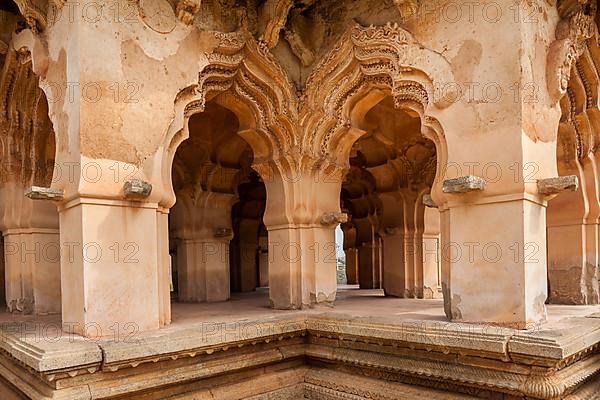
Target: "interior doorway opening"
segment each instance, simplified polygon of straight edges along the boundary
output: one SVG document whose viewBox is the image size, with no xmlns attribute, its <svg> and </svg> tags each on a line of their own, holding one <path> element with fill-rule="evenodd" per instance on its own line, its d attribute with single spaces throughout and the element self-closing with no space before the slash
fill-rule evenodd
<svg viewBox="0 0 600 400">
<path fill-rule="evenodd" d="M 232 292 L 251 292 L 263 284 L 268 287 L 268 266 L 260 265 L 267 260 L 266 231 L 262 223 L 266 197 L 265 185 L 256 172 L 252 170 L 253 154 L 249 145 L 238 135 L 239 121 L 235 114 L 215 101 L 210 101 L 202 112 L 194 115 L 189 119 L 189 138 L 180 145 L 175 154 L 173 165 L 173 185 L 176 197 L 176 203 L 171 210 L 169 221 L 171 263 L 172 267 L 172 299 L 182 302 L 212 302 L 229 300 Z"/>
<path fill-rule="evenodd" d="M 414 111 L 395 108 L 392 97 L 386 97 L 370 109 L 364 116 L 360 128 L 366 132 L 352 146 L 349 163 L 350 168 L 343 182 L 340 199 L 342 210 L 348 214 L 348 222 L 341 225 L 344 236 L 343 247 L 345 251 L 347 284 L 357 284 L 360 289 L 378 289 L 388 296 L 415 298 L 442 298 L 439 249 L 440 237 L 439 213 L 436 208 L 425 207 L 424 198 L 429 195 L 436 173 L 436 151 L 434 143 L 422 135 L 420 116 Z"/>
</svg>

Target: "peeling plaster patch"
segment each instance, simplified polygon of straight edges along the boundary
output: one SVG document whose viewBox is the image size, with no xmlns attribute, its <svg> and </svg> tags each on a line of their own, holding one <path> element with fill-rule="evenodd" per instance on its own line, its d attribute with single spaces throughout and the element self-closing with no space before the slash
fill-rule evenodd
<svg viewBox="0 0 600 400">
<path fill-rule="evenodd" d="M 102 96 L 95 104 L 82 104 L 86 107 L 93 107 L 94 112 L 85 114 L 91 116 L 89 120 L 82 121 L 81 142 L 81 151 L 83 155 L 94 159 L 103 158 L 126 162 L 139 166 L 148 157 L 156 152 L 171 121 L 173 109 L 173 100 L 180 90 L 196 82 L 198 73 L 205 59 L 204 53 L 213 51 L 219 42 L 213 33 L 194 31 L 179 43 L 178 53 L 160 60 L 156 60 L 148 56 L 138 41 L 130 39 L 122 41 L 120 50 L 122 71 L 118 74 L 124 78 L 118 82 L 94 82 L 104 93 L 115 94 L 115 84 L 119 85 L 119 97 L 116 102 L 113 96 Z M 152 124 L 148 124 L 148 114 L 153 116 Z"/>
<path fill-rule="evenodd" d="M 460 295 L 456 294 L 452 297 L 451 311 L 452 319 L 459 320 L 463 319 L 462 318 L 462 313 L 458 307 L 459 304 L 460 306 L 461 300 L 461 299 Z"/>
<path fill-rule="evenodd" d="M 472 77 L 476 68 L 480 63 L 483 51 L 480 43 L 474 40 L 464 40 L 457 54 L 451 59 L 451 67 L 456 80 L 459 84 L 464 84 L 472 81 Z"/>
<path fill-rule="evenodd" d="M 56 141 L 57 151 L 66 153 L 70 147 L 68 134 L 69 118 L 65 108 L 68 104 L 65 96 L 60 92 L 60 86 L 58 83 L 67 83 L 67 68 L 66 66 L 67 58 L 65 50 L 61 48 L 56 61 L 51 61 L 52 67 L 48 69 L 48 73 L 45 78 L 43 84 L 51 84 L 47 88 L 46 96 L 48 100 L 48 105 L 49 115 L 51 119 L 56 137 Z M 60 103 L 61 97 L 63 101 Z"/>
</svg>

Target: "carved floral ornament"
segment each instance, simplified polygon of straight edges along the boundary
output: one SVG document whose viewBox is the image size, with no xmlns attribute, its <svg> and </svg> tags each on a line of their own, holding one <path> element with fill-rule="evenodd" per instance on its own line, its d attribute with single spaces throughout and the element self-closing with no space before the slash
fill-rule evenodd
<svg viewBox="0 0 600 400">
<path fill-rule="evenodd" d="M 328 150 L 342 130 L 347 131 L 349 127 L 348 113 L 352 103 L 363 97 L 373 88 L 393 96 L 396 107 L 408 107 L 418 110 L 424 123 L 432 122 L 426 111 L 432 107 L 445 108 L 457 97 L 451 88 L 442 97 L 435 94 L 443 92 L 443 85 L 454 82 L 448 62 L 435 52 L 422 48 L 410 33 L 395 24 L 365 27 L 356 24 L 345 33 L 339 42 L 317 66 L 307 81 L 304 91 L 298 94 L 286 73 L 263 43 L 257 41 L 245 28 L 233 33 L 215 33 L 220 42 L 214 52 L 207 54 L 208 65 L 200 71 L 198 83 L 180 93 L 176 102 L 185 102 L 185 117 L 203 111 L 205 102 L 232 94 L 252 110 L 254 122 L 244 124 L 242 115 L 242 130 L 253 131 L 253 136 L 260 136 L 260 144 L 253 139 L 248 140 L 258 158 L 272 159 L 288 155 L 295 159 L 307 156 L 318 159 L 327 158 Z"/>
<path fill-rule="evenodd" d="M 277 168 L 280 172 L 299 171 L 330 174 L 341 177 L 346 166 L 351 145 L 365 132 L 351 125 L 350 114 L 354 105 L 373 90 L 381 96 L 371 107 L 386 96 L 393 96 L 396 108 L 406 107 L 418 113 L 423 124 L 423 130 L 438 145 L 444 140 L 440 124 L 428 113 L 434 108 L 445 108 L 459 96 L 451 90 L 456 87 L 449 64 L 442 56 L 419 45 L 411 34 L 396 24 L 364 27 L 356 24 L 347 30 L 338 43 L 313 70 L 303 91 L 298 92 L 285 71 L 271 53 L 265 43 L 257 41 L 245 26 L 232 33 L 214 33 L 219 45 L 211 52 L 206 54 L 207 64 L 199 73 L 197 83 L 181 91 L 176 98 L 175 107 L 179 114 L 170 130 L 165 147 L 172 157 L 179 144 L 188 137 L 187 122 L 191 115 L 203 111 L 207 101 L 215 101 L 234 112 L 240 121 L 240 134 L 252 147 L 254 154 L 254 167 L 265 180 Z M 170 168 L 164 170 L 165 177 L 170 176 Z M 442 161 L 443 156 L 438 155 L 438 161 Z M 444 86 L 451 88 L 444 93 Z M 436 91 L 445 95 L 437 96 Z"/>
</svg>

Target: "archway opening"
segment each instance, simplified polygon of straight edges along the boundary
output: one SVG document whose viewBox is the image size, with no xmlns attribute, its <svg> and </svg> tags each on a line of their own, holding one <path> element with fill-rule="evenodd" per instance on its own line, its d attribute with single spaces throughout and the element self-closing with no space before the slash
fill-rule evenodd
<svg viewBox="0 0 600 400">
<path fill-rule="evenodd" d="M 266 249 L 266 232 L 262 224 L 266 197 L 264 184 L 252 168 L 253 156 L 251 148 L 238 134 L 240 123 L 235 113 L 211 100 L 202 113 L 194 114 L 189 121 L 189 138 L 178 147 L 174 158 L 172 176 L 176 202 L 171 211 L 169 221 L 171 263 L 172 267 L 172 299 L 183 302 L 211 302 L 228 300 L 233 292 L 249 292 L 262 285 L 268 285 L 268 267 L 262 265 L 268 258 L 264 256 Z"/>
<path fill-rule="evenodd" d="M 375 289 L 374 294 L 413 298 L 442 298 L 439 249 L 440 243 L 440 219 L 438 209 L 424 206 L 424 197 L 429 195 L 436 173 L 436 149 L 434 143 L 421 134 L 421 120 L 418 114 L 411 110 L 395 108 L 393 98 L 388 96 L 373 106 L 359 122 L 360 128 L 366 132 L 352 146 L 349 162 L 350 168 L 344 179 L 341 192 L 341 209 L 349 215 L 348 221 L 343 225 L 347 283 L 362 289 Z"/>
<path fill-rule="evenodd" d="M 11 43 L 13 33 L 25 20 L 11 1 L 0 10 L 0 18 L 3 22 L 0 31 L 0 44 L 5 43 L 6 47 L 0 53 L 0 91 L 2 98 L 0 102 L 0 195 L 0 250 L 2 254 L 0 263 L 1 287 L 0 292 L 1 302 L 9 312 L 28 314 L 55 314 L 61 312 L 60 259 L 58 214 L 57 208 L 52 202 L 32 200 L 24 196 L 25 191 L 32 186 L 51 187 L 56 151 L 55 135 L 49 115 L 48 101 L 45 94 L 39 86 L 39 77 L 35 75 L 29 53 L 15 50 Z"/>
</svg>

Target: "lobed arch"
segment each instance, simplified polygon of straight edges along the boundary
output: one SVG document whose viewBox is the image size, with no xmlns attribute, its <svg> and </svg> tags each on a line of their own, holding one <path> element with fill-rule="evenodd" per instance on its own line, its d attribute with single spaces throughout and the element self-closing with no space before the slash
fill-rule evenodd
<svg viewBox="0 0 600 400">
<path fill-rule="evenodd" d="M 459 97 L 449 63 L 439 54 L 420 45 L 410 33 L 395 24 L 365 27 L 355 24 L 344 35 L 308 78 L 302 104 L 319 106 L 315 109 L 305 106 L 300 112 L 300 120 L 304 130 L 303 145 L 317 157 L 328 158 L 336 165 L 346 165 L 352 145 L 365 132 L 361 126 L 361 122 L 368 111 L 385 98 L 391 95 L 396 109 L 402 109 L 420 118 L 423 135 L 434 142 L 436 147 L 438 172 L 436 176 L 436 184 L 441 178 L 441 172 L 447 160 L 447 148 L 443 129 L 434 115 L 436 111 L 447 107 Z"/>
<path fill-rule="evenodd" d="M 199 72 L 197 83 L 180 91 L 175 100 L 175 115 L 166 136 L 163 148 L 162 178 L 167 186 L 161 205 L 169 209 L 175 202 L 175 198 L 170 175 L 176 150 L 183 141 L 189 137 L 188 123 L 191 116 L 203 111 L 207 102 L 212 101 L 233 112 L 239 120 L 239 134 L 252 148 L 254 155 L 254 166 L 261 175 L 269 174 L 270 168 L 277 168 L 272 161 L 286 158 L 297 144 L 297 98 L 292 84 L 284 71 L 264 44 L 256 41 L 244 25 L 238 31 L 230 33 L 214 33 L 219 41 L 213 52 L 206 55 L 206 62 Z"/>
</svg>

